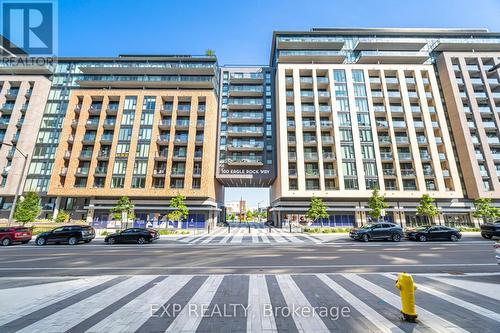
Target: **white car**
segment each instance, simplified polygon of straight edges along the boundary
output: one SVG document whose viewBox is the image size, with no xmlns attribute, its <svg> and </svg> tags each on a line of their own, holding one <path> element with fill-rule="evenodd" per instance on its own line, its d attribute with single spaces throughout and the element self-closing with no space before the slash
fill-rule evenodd
<svg viewBox="0 0 500 333">
<path fill-rule="evenodd" d="M 500 241 L 497 241 L 495 245 L 494 245 L 496 260 L 499 265 L 500 265 Z"/>
</svg>

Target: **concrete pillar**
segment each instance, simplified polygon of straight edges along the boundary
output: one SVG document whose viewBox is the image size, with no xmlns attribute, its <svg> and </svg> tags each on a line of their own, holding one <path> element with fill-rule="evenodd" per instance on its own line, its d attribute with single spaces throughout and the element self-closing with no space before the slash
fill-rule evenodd
<svg viewBox="0 0 500 333">
<path fill-rule="evenodd" d="M 87 223 L 90 224 L 92 223 L 94 215 L 94 209 L 88 209 L 86 220 Z"/>
<path fill-rule="evenodd" d="M 61 201 L 61 197 L 57 196 L 55 201 L 52 215 L 52 219 L 54 222 L 59 212 L 60 205 Z"/>
</svg>

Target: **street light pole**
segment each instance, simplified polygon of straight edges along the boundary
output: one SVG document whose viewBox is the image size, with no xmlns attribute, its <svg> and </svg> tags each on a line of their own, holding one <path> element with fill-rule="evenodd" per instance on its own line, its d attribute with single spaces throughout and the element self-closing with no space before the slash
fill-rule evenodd
<svg viewBox="0 0 500 333">
<path fill-rule="evenodd" d="M 15 209 L 19 195 L 19 193 L 22 189 L 22 187 L 24 176 L 25 171 L 28 159 L 29 154 L 25 154 L 16 146 L 6 143 L 2 143 L 2 145 L 9 146 L 13 148 L 19 152 L 19 153 L 24 159 L 23 165 L 18 185 L 16 191 L 11 209 L 9 214 L 8 223 L 9 227 L 11 225 L 13 218 Z"/>
<path fill-rule="evenodd" d="M 257 203 L 258 207 L 257 211 L 258 217 L 258 221 L 260 224 L 261 220 L 260 207 L 260 203 L 265 202 L 263 201 L 264 200 L 260 201 Z"/>
<path fill-rule="evenodd" d="M 500 63 L 496 65 L 489 69 L 488 72 L 493 72 L 498 69 L 500 69 Z"/>
</svg>

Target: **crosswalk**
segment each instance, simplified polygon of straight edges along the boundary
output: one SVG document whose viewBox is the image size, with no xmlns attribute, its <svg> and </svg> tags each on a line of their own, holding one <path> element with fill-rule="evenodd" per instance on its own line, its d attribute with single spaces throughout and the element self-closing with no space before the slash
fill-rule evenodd
<svg viewBox="0 0 500 333">
<path fill-rule="evenodd" d="M 400 297 L 395 285 L 396 273 L 338 273 L 332 274 L 225 275 L 157 275 L 107 276 L 47 279 L 27 278 L 0 278 L 0 332 L 194 332 L 437 332 L 497 332 L 500 325 L 500 274 L 469 274 L 461 276 L 445 274 L 415 274 L 418 323 L 408 323 L 400 320 Z"/>
<path fill-rule="evenodd" d="M 187 244 L 208 245 L 234 245 L 265 244 L 269 245 L 274 244 L 292 244 L 312 243 L 319 244 L 325 242 L 325 240 L 314 236 L 300 233 L 291 233 L 280 229 L 272 228 L 271 231 L 267 228 L 256 223 L 248 228 L 246 225 L 233 227 L 229 228 L 225 227 L 220 227 L 208 234 L 180 237 L 175 241 Z"/>
</svg>

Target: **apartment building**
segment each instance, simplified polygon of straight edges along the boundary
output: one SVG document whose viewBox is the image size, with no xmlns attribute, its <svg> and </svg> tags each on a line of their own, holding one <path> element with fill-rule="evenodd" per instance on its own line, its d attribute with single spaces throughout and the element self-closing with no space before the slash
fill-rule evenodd
<svg viewBox="0 0 500 333">
<path fill-rule="evenodd" d="M 386 212 L 386 219 L 397 223 L 412 225 L 419 223 L 416 207 L 423 193 L 435 198 L 440 214 L 435 222 L 450 224 L 472 224 L 471 199 L 464 197 L 452 134 L 460 137 L 462 129 L 451 132 L 447 122 L 447 113 L 436 68 L 436 59 L 448 49 L 454 49 L 472 41 L 492 48 L 500 46 L 500 34 L 493 34 L 483 30 L 345 29 L 313 29 L 307 32 L 274 32 L 270 64 L 275 68 L 277 128 L 277 178 L 271 189 L 271 210 L 274 224 L 303 221 L 310 198 L 315 196 L 324 198 L 331 216 L 324 222 L 339 226 L 351 226 L 368 222 L 367 202 L 373 188 L 379 188 L 391 207 Z"/>
<path fill-rule="evenodd" d="M 226 187 L 269 187 L 275 179 L 275 162 L 274 151 L 275 147 L 274 136 L 274 110 L 273 99 L 272 70 L 268 67 L 222 67 L 220 78 L 219 120 L 218 139 L 218 157 L 217 180 Z"/>
<path fill-rule="evenodd" d="M 483 198 L 500 199 L 500 78 L 500 70 L 493 67 L 500 63 L 500 46 L 489 46 L 489 50 L 495 49 L 499 52 L 482 52 L 481 47 L 475 46 L 480 52 L 466 52 L 462 50 L 458 52 L 443 52 L 438 61 L 439 74 L 442 82 L 444 96 L 448 107 L 448 113 L 453 132 L 456 133 L 457 151 L 463 175 L 466 193 L 469 198 Z"/>
<path fill-rule="evenodd" d="M 51 83 L 48 77 L 36 70 L 24 69 L 20 70 L 0 68 L 0 171 L 0 207 L 4 208 L 0 212 L 0 219 L 8 219 L 16 191 L 21 190 L 28 171 L 27 167 L 31 160 L 33 149 L 36 143 L 37 136 Z"/>
</svg>

